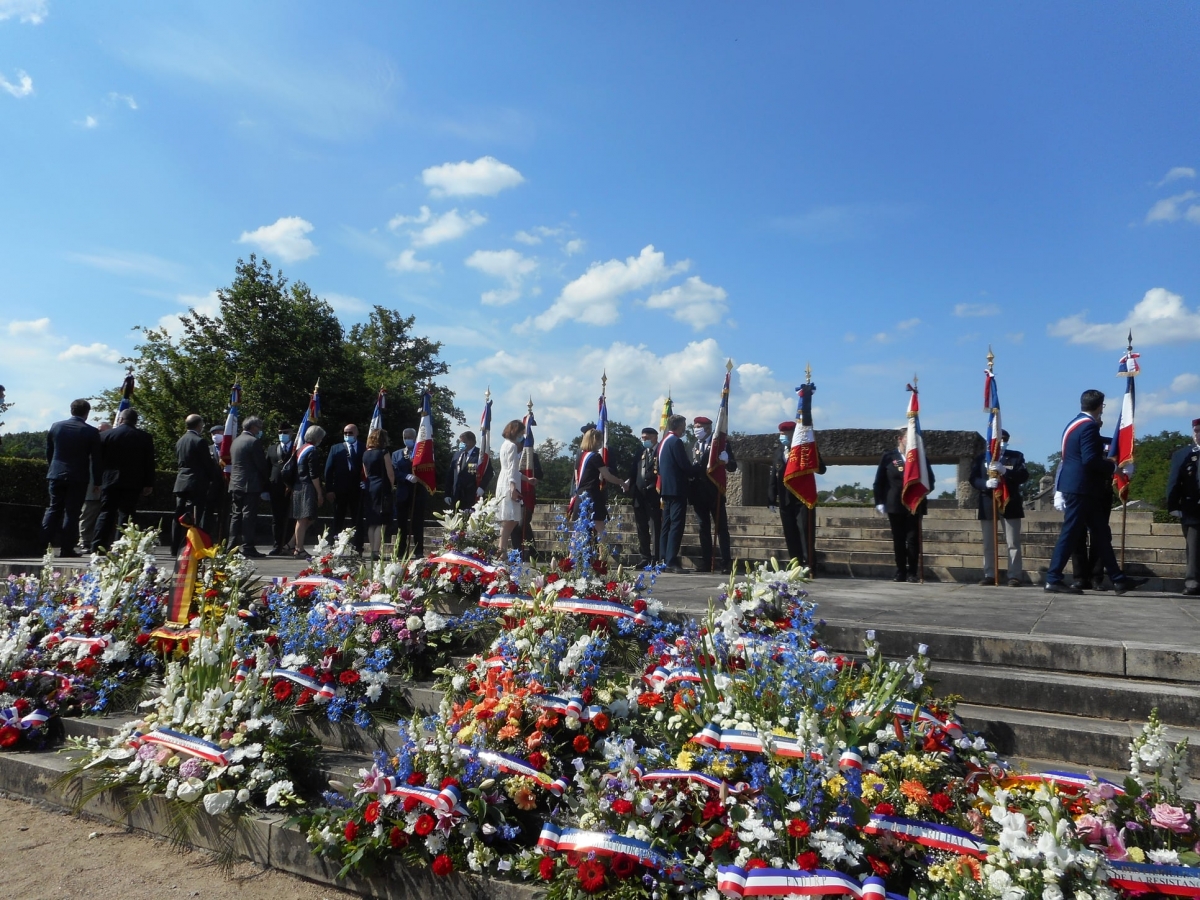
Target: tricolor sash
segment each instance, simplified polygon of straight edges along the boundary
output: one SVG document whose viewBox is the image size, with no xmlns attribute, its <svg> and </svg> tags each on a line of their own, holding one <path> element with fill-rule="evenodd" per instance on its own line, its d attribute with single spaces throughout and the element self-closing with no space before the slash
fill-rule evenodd
<svg viewBox="0 0 1200 900">
<path fill-rule="evenodd" d="M 561 613 L 567 613 L 597 616 L 604 616 L 612 618 L 631 618 L 638 624 L 646 624 L 650 619 L 643 613 L 638 613 L 622 604 L 610 601 L 573 597 L 565 599 L 556 599 L 553 604 L 553 611 Z"/>
<path fill-rule="evenodd" d="M 322 683 L 318 679 L 294 670 L 275 668 L 269 673 L 268 678 L 281 678 L 289 681 L 322 697 L 327 700 L 332 699 L 336 694 L 336 687 L 331 683 Z"/>
<path fill-rule="evenodd" d="M 515 756 L 494 751 L 477 749 L 466 745 L 459 745 L 456 749 L 460 756 L 475 759 L 484 765 L 493 767 L 502 773 L 520 775 L 531 779 L 540 787 L 560 798 L 570 784 L 565 778 L 553 779 L 547 774 L 536 769 L 525 760 Z"/>
<path fill-rule="evenodd" d="M 788 869 L 759 868 L 748 870 L 738 866 L 719 866 L 717 889 L 728 897 L 814 895 L 846 895 L 865 900 L 886 900 L 900 896 L 887 893 L 883 879 L 872 875 L 860 882 L 852 876 L 838 872 L 820 869 L 810 872 Z"/>
<path fill-rule="evenodd" d="M 135 732 L 130 741 L 132 745 L 150 744 L 162 746 L 175 752 L 199 758 L 218 766 L 228 766 L 229 762 L 223 750 L 216 744 L 205 740 L 168 729 L 159 729 L 145 734 Z"/>
<path fill-rule="evenodd" d="M 673 865 L 673 861 L 644 841 L 619 835 L 568 828 L 562 828 L 548 821 L 543 826 L 536 845 L 544 851 L 559 852 L 594 853 L 598 856 L 612 856 L 625 855 L 633 857 L 646 866 L 663 869 Z"/>
<path fill-rule="evenodd" d="M 589 721 L 597 715 L 604 713 L 604 708 L 598 705 L 584 706 L 582 699 L 577 697 L 566 698 L 553 695 L 539 695 L 533 699 L 541 708 L 557 713 L 566 717 L 574 717 L 583 722 Z"/>
<path fill-rule="evenodd" d="M 987 858 L 987 848 L 983 841 L 969 833 L 949 826 L 926 822 L 922 822 L 891 816 L 872 814 L 867 824 L 859 829 L 865 834 L 874 835 L 886 833 L 899 840 L 922 845 L 929 848 L 949 851 L 982 859 Z"/>
<path fill-rule="evenodd" d="M 444 814 L 459 816 L 466 816 L 469 812 L 461 802 L 461 794 L 456 786 L 450 785 L 440 790 L 423 786 L 413 786 L 396 782 L 393 777 L 381 775 L 374 767 L 365 781 L 356 786 L 357 793 L 374 793 L 380 795 L 390 795 L 405 798 L 413 798 Z"/>
<path fill-rule="evenodd" d="M 1200 897 L 1200 869 L 1186 866 L 1170 865 L 1142 864 L 1119 861 L 1114 861 L 1109 863 L 1114 871 L 1109 881 L 1109 885 L 1137 894 L 1154 892 L 1177 896 Z"/>
<path fill-rule="evenodd" d="M 433 564 L 465 566 L 482 573 L 495 575 L 500 567 L 488 564 L 484 561 L 457 551 L 449 550 L 437 556 L 428 558 L 425 562 Z"/>
<path fill-rule="evenodd" d="M 744 782 L 739 782 L 732 784 L 721 779 L 701 772 L 668 769 L 645 772 L 636 769 L 640 781 L 645 784 L 674 781 L 684 781 L 703 785 L 722 794 L 757 793 L 754 789 Z"/>
<path fill-rule="evenodd" d="M 41 709 L 36 709 L 22 717 L 15 707 L 4 709 L 0 709 L 0 727 L 9 726 L 22 730 L 40 727 L 51 719 L 51 714 Z"/>
</svg>

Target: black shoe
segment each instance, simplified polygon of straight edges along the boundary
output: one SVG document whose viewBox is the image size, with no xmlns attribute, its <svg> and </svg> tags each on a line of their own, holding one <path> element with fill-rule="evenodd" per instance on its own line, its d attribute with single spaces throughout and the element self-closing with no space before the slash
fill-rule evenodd
<svg viewBox="0 0 1200 900">
<path fill-rule="evenodd" d="M 1200 595 L 1200 586 L 1195 587 L 1186 587 L 1181 591 L 1182 595 L 1187 596 L 1196 596 Z"/>
<path fill-rule="evenodd" d="M 246 558 L 264 558 L 264 554 L 253 548 L 248 549 L 244 547 L 241 550 L 241 555 Z"/>
<path fill-rule="evenodd" d="M 1076 579 L 1076 580 L 1072 582 L 1071 587 L 1075 588 L 1082 592 L 1084 590 L 1092 590 L 1093 588 L 1091 581 L 1087 580 Z"/>
<path fill-rule="evenodd" d="M 905 574 L 901 573 L 897 573 L 893 576 L 892 581 L 898 583 L 905 582 L 906 578 Z"/>
<path fill-rule="evenodd" d="M 276 547 L 269 551 L 268 550 L 267 556 L 276 557 L 285 555 L 284 549 L 280 547 Z"/>
<path fill-rule="evenodd" d="M 919 583 L 919 579 L 917 575 L 910 574 L 907 578 L 907 583 Z"/>
<path fill-rule="evenodd" d="M 1014 578 L 1009 578 L 1007 581 L 1007 586 L 1012 587 L 1021 587 L 1023 583 L 1020 579 Z"/>
<path fill-rule="evenodd" d="M 996 582 L 994 576 L 985 576 L 977 583 L 981 586 L 993 586 Z"/>
<path fill-rule="evenodd" d="M 1077 582 L 1069 585 L 1063 582 L 1051 583 L 1047 582 L 1044 586 L 1044 592 L 1051 593 L 1079 595 L 1083 593 L 1083 590 L 1077 586 Z"/>
<path fill-rule="evenodd" d="M 1115 581 L 1113 585 L 1113 589 L 1117 595 L 1122 595 L 1146 583 L 1146 579 L 1142 578 L 1135 578 L 1127 576 Z"/>
</svg>

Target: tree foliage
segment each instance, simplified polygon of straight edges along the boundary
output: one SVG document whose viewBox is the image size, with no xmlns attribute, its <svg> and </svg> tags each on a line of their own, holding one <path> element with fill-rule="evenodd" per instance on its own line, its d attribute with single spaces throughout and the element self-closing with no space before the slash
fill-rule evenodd
<svg viewBox="0 0 1200 900">
<path fill-rule="evenodd" d="M 48 431 L 36 431 L 34 432 L 15 432 L 4 435 L 3 443 L 0 447 L 0 456 L 45 460 Z"/>
</svg>

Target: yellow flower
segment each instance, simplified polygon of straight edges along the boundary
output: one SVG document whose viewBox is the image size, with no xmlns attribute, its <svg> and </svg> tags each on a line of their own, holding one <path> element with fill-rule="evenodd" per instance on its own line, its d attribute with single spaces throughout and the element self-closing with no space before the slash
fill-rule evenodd
<svg viewBox="0 0 1200 900">
<path fill-rule="evenodd" d="M 686 750 L 681 750 L 677 757 L 674 764 L 677 769 L 684 771 L 691 771 L 694 765 L 694 755 Z"/>
<path fill-rule="evenodd" d="M 716 759 L 709 766 L 711 773 L 719 777 L 728 778 L 732 776 L 736 771 L 733 765 L 726 760 Z"/>
<path fill-rule="evenodd" d="M 1143 863 L 1145 860 L 1145 852 L 1140 848 L 1135 846 L 1127 848 L 1128 855 L 1131 860 L 1137 863 Z"/>
<path fill-rule="evenodd" d="M 826 787 L 829 792 L 834 795 L 840 795 L 846 783 L 845 778 L 839 774 L 835 774 L 827 780 Z"/>
</svg>

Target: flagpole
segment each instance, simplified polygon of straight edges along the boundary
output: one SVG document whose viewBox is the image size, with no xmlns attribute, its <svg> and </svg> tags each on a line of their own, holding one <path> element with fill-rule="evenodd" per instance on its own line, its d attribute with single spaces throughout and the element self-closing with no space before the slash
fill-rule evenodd
<svg viewBox="0 0 1200 900">
<path fill-rule="evenodd" d="M 994 582 L 995 586 L 1000 586 L 999 563 L 999 540 L 1000 536 L 999 521 L 999 508 L 997 491 L 993 488 L 991 498 L 993 515 L 992 519 Z M 987 356 L 988 374 L 994 378 L 994 354 L 990 345 Z M 989 476 L 996 477 L 996 463 L 1000 461 L 992 458 L 991 449 L 991 444 L 988 446 L 988 456 L 991 463 L 989 467 Z M 998 439 L 1000 435 L 992 435 L 993 440 Z M 990 413 L 994 416 L 996 410 L 992 409 Z M 989 405 L 991 400 L 989 391 Z"/>
<path fill-rule="evenodd" d="M 725 491 L 718 490 L 718 504 L 712 525 L 713 531 L 711 541 L 712 551 L 710 559 L 710 572 L 717 572 L 715 561 L 719 548 L 719 535 L 721 518 L 725 510 Z M 726 367 L 728 379 L 733 367 L 732 359 L 728 358 Z M 715 439 L 715 435 L 710 435 L 710 448 L 711 441 Z M 727 394 L 722 399 L 727 405 Z M 728 422 L 726 418 L 726 434 L 728 431 Z M 726 471 L 726 485 L 728 476 Z"/>
<path fill-rule="evenodd" d="M 923 520 L 924 516 L 917 514 L 917 521 L 918 562 L 919 574 L 919 583 L 924 584 L 924 565 L 923 542 Z M 918 385 L 918 375 L 914 372 L 913 383 L 914 394 L 916 394 Z M 909 448 L 906 447 L 906 453 Z M 919 511 L 919 503 L 917 507 Z"/>
<path fill-rule="evenodd" d="M 806 508 L 806 514 L 808 518 L 807 539 L 808 547 L 807 557 L 810 579 L 815 579 L 815 531 L 817 518 L 815 505 L 811 508 L 804 504 Z M 806 387 L 811 385 L 811 363 L 806 363 Z M 811 387 L 809 387 L 809 402 L 811 405 Z"/>
<path fill-rule="evenodd" d="M 1123 572 L 1125 565 L 1127 534 L 1127 522 L 1128 490 L 1126 487 L 1126 496 L 1122 498 L 1118 490 L 1118 497 L 1121 501 L 1122 509 L 1122 533 L 1120 565 Z M 1132 354 L 1133 350 L 1132 343 L 1132 334 L 1131 329 L 1128 333 L 1127 348 L 1127 357 Z M 1118 441 L 1119 435 L 1114 432 L 1113 439 L 1114 443 Z M 1131 445 L 1130 452 L 1131 461 L 1133 457 L 1133 448 Z M 1134 375 L 1127 373 L 1127 377 L 1132 378 Z M 1136 432 L 1134 432 L 1134 442 L 1136 442 Z"/>
</svg>

